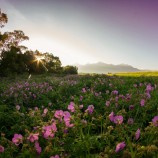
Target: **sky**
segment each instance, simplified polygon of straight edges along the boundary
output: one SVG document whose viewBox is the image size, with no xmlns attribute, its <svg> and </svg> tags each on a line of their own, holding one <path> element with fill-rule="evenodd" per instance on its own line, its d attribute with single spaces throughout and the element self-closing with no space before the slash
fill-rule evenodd
<svg viewBox="0 0 158 158">
<path fill-rule="evenodd" d="M 6 26 L 1 31 L 6 31 L 21 30 L 29 37 L 29 41 L 22 43 L 32 50 L 38 50 L 42 52 L 49 52 L 59 57 L 63 65 L 83 64 L 101 62 L 109 64 L 128 64 L 140 69 L 158 70 L 158 0 L 0 0 L 0 7 L 2 11 L 8 15 L 9 20 Z"/>
</svg>

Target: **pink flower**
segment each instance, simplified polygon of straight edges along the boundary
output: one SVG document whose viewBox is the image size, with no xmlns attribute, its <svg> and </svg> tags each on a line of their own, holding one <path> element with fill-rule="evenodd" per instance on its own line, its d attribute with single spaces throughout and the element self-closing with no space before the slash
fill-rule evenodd
<svg viewBox="0 0 158 158">
<path fill-rule="evenodd" d="M 87 109 L 86 108 L 86 112 L 89 112 L 87 113 L 92 114 L 94 110 L 94 106 L 93 105 L 89 105 Z"/>
<path fill-rule="evenodd" d="M 86 93 L 86 89 L 84 88 L 82 88 L 82 92 L 85 93 Z"/>
<path fill-rule="evenodd" d="M 82 109 L 83 107 L 83 105 L 79 105 L 79 108 Z"/>
<path fill-rule="evenodd" d="M 117 124 L 122 124 L 123 122 L 123 116 L 119 115 L 120 116 L 115 116 L 114 119 L 114 123 Z"/>
<path fill-rule="evenodd" d="M 16 145 L 18 146 L 21 142 L 22 144 L 22 135 L 20 134 L 14 134 L 14 137 L 12 138 L 12 142 Z"/>
<path fill-rule="evenodd" d="M 80 101 L 84 100 L 83 99 L 83 96 L 80 96 Z"/>
<path fill-rule="evenodd" d="M 135 139 L 138 140 L 140 136 L 140 129 L 138 128 L 135 134 Z"/>
<path fill-rule="evenodd" d="M 133 85 L 136 89 L 137 85 L 137 84 L 133 84 Z"/>
<path fill-rule="evenodd" d="M 63 115 L 64 117 L 64 112 L 61 110 L 56 110 L 54 116 L 55 117 L 59 119 L 61 122 L 62 120 Z"/>
<path fill-rule="evenodd" d="M 4 148 L 1 144 L 0 147 L 0 153 L 4 152 Z"/>
<path fill-rule="evenodd" d="M 40 154 L 42 150 L 43 149 L 39 146 L 39 142 L 36 141 L 35 143 L 35 147 L 38 154 Z"/>
<path fill-rule="evenodd" d="M 130 125 L 132 125 L 134 122 L 133 118 L 129 118 L 127 123 Z"/>
<path fill-rule="evenodd" d="M 114 112 L 111 112 L 109 116 L 110 121 L 113 122 L 114 120 Z"/>
<path fill-rule="evenodd" d="M 110 101 L 106 101 L 105 105 L 108 107 L 110 106 Z"/>
<path fill-rule="evenodd" d="M 49 158 L 60 158 L 59 155 L 54 155 L 56 156 L 52 156 Z"/>
<path fill-rule="evenodd" d="M 126 146 L 125 142 L 120 142 L 122 143 L 117 144 L 115 152 L 117 153 L 118 152 L 123 149 L 124 149 L 125 145 Z"/>
<path fill-rule="evenodd" d="M 50 137 L 53 138 L 55 134 L 56 131 L 57 133 L 57 128 L 55 123 L 51 123 L 53 124 L 49 126 L 44 126 L 43 129 L 43 137 L 47 139 Z"/>
<path fill-rule="evenodd" d="M 113 95 L 118 95 L 118 91 L 116 90 L 115 90 L 111 92 Z"/>
<path fill-rule="evenodd" d="M 146 87 L 146 91 L 149 92 L 153 90 L 153 86 L 152 88 L 151 84 L 148 84 Z"/>
<path fill-rule="evenodd" d="M 46 114 L 47 114 L 48 110 L 49 109 L 45 108 L 43 113 Z"/>
<path fill-rule="evenodd" d="M 140 102 L 140 105 L 143 106 L 145 105 L 145 100 L 143 98 Z"/>
<path fill-rule="evenodd" d="M 74 104 L 75 103 L 71 102 L 70 103 L 68 106 L 68 110 L 70 110 L 72 112 L 76 111 L 75 110 Z"/>
<path fill-rule="evenodd" d="M 27 139 L 29 139 L 30 142 L 35 142 L 33 141 L 38 140 L 39 133 L 35 134 L 31 133 Z"/>
<path fill-rule="evenodd" d="M 158 126 L 158 116 L 155 116 L 152 120 L 154 126 Z"/>
<path fill-rule="evenodd" d="M 69 112 L 67 111 L 65 111 L 64 114 L 64 120 L 66 127 L 73 127 L 75 125 L 70 123 L 71 119 L 71 116 Z"/>
<path fill-rule="evenodd" d="M 16 109 L 19 111 L 20 110 L 20 106 L 18 105 L 16 105 Z"/>
</svg>

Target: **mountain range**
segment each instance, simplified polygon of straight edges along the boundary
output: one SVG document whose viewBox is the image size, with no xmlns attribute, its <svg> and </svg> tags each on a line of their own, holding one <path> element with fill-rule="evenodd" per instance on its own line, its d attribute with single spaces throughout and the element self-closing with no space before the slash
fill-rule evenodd
<svg viewBox="0 0 158 158">
<path fill-rule="evenodd" d="M 100 73 L 98 74 L 107 73 L 111 73 L 126 72 L 133 72 L 142 71 L 138 69 L 131 66 L 132 65 L 124 64 L 115 65 L 111 64 L 107 64 L 102 62 L 100 62 L 96 63 L 83 65 L 78 64 L 76 65 L 78 68 L 78 72 L 81 73 Z"/>
</svg>

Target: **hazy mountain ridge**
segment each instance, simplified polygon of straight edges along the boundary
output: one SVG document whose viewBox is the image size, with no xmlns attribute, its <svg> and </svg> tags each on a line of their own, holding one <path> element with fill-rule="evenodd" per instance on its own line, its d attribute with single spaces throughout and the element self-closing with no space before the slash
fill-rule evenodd
<svg viewBox="0 0 158 158">
<path fill-rule="evenodd" d="M 83 65 L 76 65 L 78 68 L 78 72 L 81 73 L 110 73 L 125 72 L 135 72 L 140 71 L 139 69 L 135 68 L 130 65 L 124 64 L 115 65 L 111 64 L 107 64 L 102 62 L 100 62 L 96 63 Z"/>
</svg>

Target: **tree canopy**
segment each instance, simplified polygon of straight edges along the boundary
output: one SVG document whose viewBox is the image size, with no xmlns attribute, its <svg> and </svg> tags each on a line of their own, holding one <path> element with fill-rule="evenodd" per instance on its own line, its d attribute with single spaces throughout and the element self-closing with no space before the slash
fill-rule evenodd
<svg viewBox="0 0 158 158">
<path fill-rule="evenodd" d="M 77 74 L 77 68 L 74 66 L 68 66 L 62 67 L 62 64 L 59 58 L 60 57 L 55 56 L 51 53 L 47 52 L 45 53 L 39 52 L 37 49 L 36 51 L 28 50 L 28 48 L 20 44 L 22 41 L 29 40 L 29 37 L 25 35 L 23 31 L 19 30 L 15 30 L 12 32 L 3 32 L 5 33 L 0 32 L 0 76 L 6 76 L 9 74 L 20 74 L 28 72 L 29 73 L 33 73 L 38 74 L 45 73 L 66 74 Z M 7 15 L 0 10 L 0 28 L 3 28 L 8 21 Z"/>
</svg>

